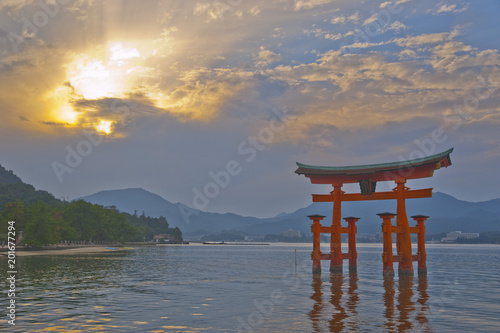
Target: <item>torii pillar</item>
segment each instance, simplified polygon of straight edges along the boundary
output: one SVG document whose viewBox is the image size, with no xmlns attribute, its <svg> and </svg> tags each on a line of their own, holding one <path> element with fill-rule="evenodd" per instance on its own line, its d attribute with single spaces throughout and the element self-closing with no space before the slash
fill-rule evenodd
<svg viewBox="0 0 500 333">
<path fill-rule="evenodd" d="M 392 226 L 391 219 L 397 215 L 392 213 L 386 212 L 377 214 L 383 219 L 382 227 L 383 235 L 383 253 L 382 257 L 383 265 L 383 273 L 384 277 L 392 278 L 394 275 L 393 263 L 392 242 Z"/>
<path fill-rule="evenodd" d="M 418 238 L 417 242 L 418 246 L 417 250 L 418 264 L 418 274 L 423 275 L 427 274 L 426 258 L 425 243 L 425 227 L 424 222 L 430 217 L 428 216 L 420 215 L 416 215 L 411 217 L 417 222 L 417 232 Z"/>
<path fill-rule="evenodd" d="M 333 199 L 333 210 L 331 230 L 331 240 L 330 247 L 331 251 L 330 272 L 333 273 L 342 273 L 343 269 L 343 258 L 341 248 L 341 194 L 343 193 L 341 190 L 342 184 L 334 184 Z"/>
<path fill-rule="evenodd" d="M 350 216 L 343 219 L 348 222 L 347 233 L 348 231 L 348 246 L 349 268 L 349 273 L 352 274 L 357 272 L 357 262 L 356 239 L 356 235 L 357 231 L 356 222 L 361 218 L 355 217 Z"/>
<path fill-rule="evenodd" d="M 398 275 L 413 275 L 412 253 L 410 232 L 408 220 L 406 212 L 405 199 L 406 195 L 405 194 L 409 189 L 405 185 L 405 181 L 397 180 L 396 194 L 397 204 L 396 224 L 399 230 L 397 230 L 397 252 L 401 259 L 400 258 L 398 269 Z"/>
<path fill-rule="evenodd" d="M 313 265 L 312 269 L 313 275 L 321 275 L 321 261 L 320 240 L 321 226 L 320 222 L 325 216 L 315 214 L 317 215 L 311 215 L 307 216 L 314 222 L 311 226 L 311 231 L 313 234 L 313 250 L 311 254 L 312 262 L 313 260 Z"/>
</svg>

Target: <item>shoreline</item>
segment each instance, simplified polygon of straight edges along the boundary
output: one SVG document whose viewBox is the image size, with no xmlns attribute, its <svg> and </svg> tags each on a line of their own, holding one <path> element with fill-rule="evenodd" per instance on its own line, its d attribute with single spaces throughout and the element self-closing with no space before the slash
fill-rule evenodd
<svg viewBox="0 0 500 333">
<path fill-rule="evenodd" d="M 99 246 L 83 246 L 81 247 L 53 249 L 28 250 L 24 250 L 18 249 L 15 252 L 17 257 L 31 256 L 46 255 L 62 255 L 81 254 L 88 253 L 111 252 L 129 250 L 133 248 L 127 247 L 117 247 L 117 248 L 110 246 L 111 247 Z M 8 253 L 7 251 L 3 252 L 0 252 L 0 257 L 7 257 Z"/>
</svg>

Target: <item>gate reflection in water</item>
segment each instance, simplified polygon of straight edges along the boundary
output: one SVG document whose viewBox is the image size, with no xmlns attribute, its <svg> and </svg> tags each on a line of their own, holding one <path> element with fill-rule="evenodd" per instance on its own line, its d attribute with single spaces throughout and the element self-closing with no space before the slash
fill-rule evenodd
<svg viewBox="0 0 500 333">
<path fill-rule="evenodd" d="M 329 288 L 323 288 L 324 283 L 321 276 L 315 275 L 312 284 L 313 293 L 310 298 L 315 301 L 309 314 L 314 332 L 359 332 L 359 321 L 357 307 L 359 301 L 358 288 L 358 275 L 354 273 L 345 278 L 342 274 L 331 274 L 329 278 Z M 417 301 L 413 302 L 414 290 L 414 276 L 402 276 L 397 280 L 387 278 L 383 280 L 384 293 L 382 303 L 385 307 L 384 314 L 385 318 L 384 327 L 388 332 L 409 332 L 417 329 L 416 324 L 418 322 L 418 332 L 431 332 L 428 323 L 427 314 L 429 307 L 426 302 L 429 298 L 427 291 L 427 275 L 417 277 Z M 328 328 L 324 327 L 326 323 L 325 318 L 329 316 L 327 323 Z"/>
</svg>

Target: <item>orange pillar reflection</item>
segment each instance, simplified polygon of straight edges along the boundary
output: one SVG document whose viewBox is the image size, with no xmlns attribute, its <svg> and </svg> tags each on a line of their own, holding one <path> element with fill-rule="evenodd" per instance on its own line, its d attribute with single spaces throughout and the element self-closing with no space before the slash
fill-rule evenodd
<svg viewBox="0 0 500 333">
<path fill-rule="evenodd" d="M 313 288 L 313 293 L 310 298 L 314 301 L 313 308 L 309 313 L 309 317 L 310 317 L 314 333 L 315 332 L 322 332 L 320 325 L 320 321 L 321 313 L 324 307 L 322 297 L 322 289 L 321 291 L 322 285 L 321 276 L 313 276 L 313 280 L 312 284 Z"/>
<path fill-rule="evenodd" d="M 427 275 L 418 275 L 418 298 L 417 302 L 420 306 L 420 310 L 416 317 L 416 319 L 422 329 L 428 326 L 428 322 L 427 313 L 429 309 L 429 305 L 426 303 L 429 298 L 427 291 L 427 285 L 428 287 L 427 279 Z"/>
<path fill-rule="evenodd" d="M 330 302 L 333 306 L 333 314 L 331 319 L 329 322 L 329 332 L 333 332 L 335 333 L 340 332 L 344 332 L 345 320 L 348 316 L 342 304 L 342 295 L 343 275 L 339 274 L 330 274 L 331 290 L 331 297 Z"/>
<path fill-rule="evenodd" d="M 394 286 L 394 280 L 391 278 L 385 278 L 383 283 L 385 292 L 383 297 L 384 301 L 385 309 L 384 315 L 386 319 L 384 326 L 388 332 L 395 332 L 394 309 L 394 297 L 395 293 Z"/>
<path fill-rule="evenodd" d="M 357 273 L 350 273 L 349 276 L 349 284 L 348 291 L 347 308 L 349 317 L 357 318 L 357 306 L 359 298 L 357 291 L 358 287 L 357 284 L 358 278 Z M 353 320 L 348 323 L 348 330 L 346 331 L 353 332 L 359 332 L 358 322 L 357 320 Z"/>
<path fill-rule="evenodd" d="M 428 325 L 427 312 L 429 308 L 427 301 L 429 297 L 427 294 L 427 275 L 422 275 L 418 277 L 418 298 L 417 302 L 419 307 L 419 312 L 415 315 L 417 305 L 413 299 L 414 293 L 414 281 L 412 276 L 400 276 L 398 282 L 391 278 L 385 278 L 383 283 L 385 291 L 383 299 L 385 307 L 384 315 L 386 319 L 384 326 L 388 332 L 426 332 L 430 331 Z M 398 284 L 397 303 L 395 306 L 396 291 L 394 286 L 396 282 Z"/>
<path fill-rule="evenodd" d="M 357 291 L 358 285 L 357 286 L 358 278 L 356 272 L 349 275 L 349 283 L 347 291 L 347 298 L 345 298 L 343 289 L 344 279 L 342 274 L 330 274 L 331 294 L 329 303 L 333 305 L 333 309 L 324 299 L 324 293 L 322 289 L 322 281 L 320 276 L 313 276 L 313 283 L 312 281 L 313 292 L 310 298 L 314 301 L 312 308 L 308 315 L 311 320 L 312 332 L 355 332 L 359 331 L 358 322 L 356 319 L 357 315 L 357 306 L 359 299 Z M 321 325 L 326 323 L 325 318 L 330 318 L 327 329 Z"/>
<path fill-rule="evenodd" d="M 398 286 L 399 293 L 398 298 L 398 303 L 397 308 L 399 312 L 399 319 L 398 332 L 408 332 L 412 330 L 413 326 L 412 321 L 410 317 L 412 313 L 415 309 L 415 305 L 412 300 L 413 292 L 413 276 L 405 275 L 399 277 Z"/>
</svg>

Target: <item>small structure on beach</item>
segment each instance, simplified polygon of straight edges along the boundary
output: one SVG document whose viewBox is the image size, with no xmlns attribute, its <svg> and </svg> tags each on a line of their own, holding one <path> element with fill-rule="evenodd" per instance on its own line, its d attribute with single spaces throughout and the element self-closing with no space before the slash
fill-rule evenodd
<svg viewBox="0 0 500 333">
<path fill-rule="evenodd" d="M 167 234 L 158 234 L 160 235 L 155 235 L 153 238 L 153 242 L 158 243 L 172 243 L 176 241 L 175 237 L 173 235 Z"/>
<path fill-rule="evenodd" d="M 384 200 L 395 199 L 397 202 L 396 213 L 385 212 L 378 214 L 382 220 L 382 229 L 384 241 L 383 259 L 384 271 L 385 276 L 394 276 L 393 261 L 400 263 L 398 269 L 399 275 L 413 275 L 413 261 L 418 261 L 418 270 L 420 274 L 426 274 L 425 231 L 424 221 L 429 217 L 422 215 L 411 216 L 418 225 L 410 227 L 408 222 L 405 203 L 406 199 L 424 198 L 432 196 L 432 188 L 413 190 L 405 186 L 407 180 L 432 177 L 435 170 L 452 165 L 450 155 L 454 149 L 452 148 L 444 152 L 430 156 L 406 161 L 378 164 L 333 167 L 327 166 L 314 166 L 297 163 L 298 168 L 295 172 L 310 179 L 312 184 L 329 184 L 334 187 L 330 194 L 312 194 L 313 202 L 333 202 L 333 213 L 331 227 L 322 226 L 320 222 L 325 216 L 317 215 L 308 216 L 313 222 L 311 229 L 313 233 L 313 273 L 321 273 L 321 260 L 330 260 L 330 273 L 342 273 L 343 259 L 349 259 L 349 270 L 355 273 L 357 266 L 357 257 L 355 239 L 357 217 L 348 217 L 344 218 L 348 223 L 347 227 L 341 227 L 341 205 L 343 201 Z M 321 253 L 320 248 L 320 233 L 331 233 L 330 253 Z M 377 181 L 394 181 L 397 185 L 392 191 L 376 192 Z M 346 193 L 342 190 L 342 186 L 349 183 L 359 183 L 361 193 Z M 341 248 L 341 233 L 347 233 L 349 237 L 349 252 L 343 254 Z M 416 255 L 412 254 L 410 233 L 418 234 L 418 251 Z M 392 254 L 392 233 L 396 233 L 396 240 L 397 254 Z M 396 216 L 396 226 L 392 225 L 391 220 Z"/>
</svg>

